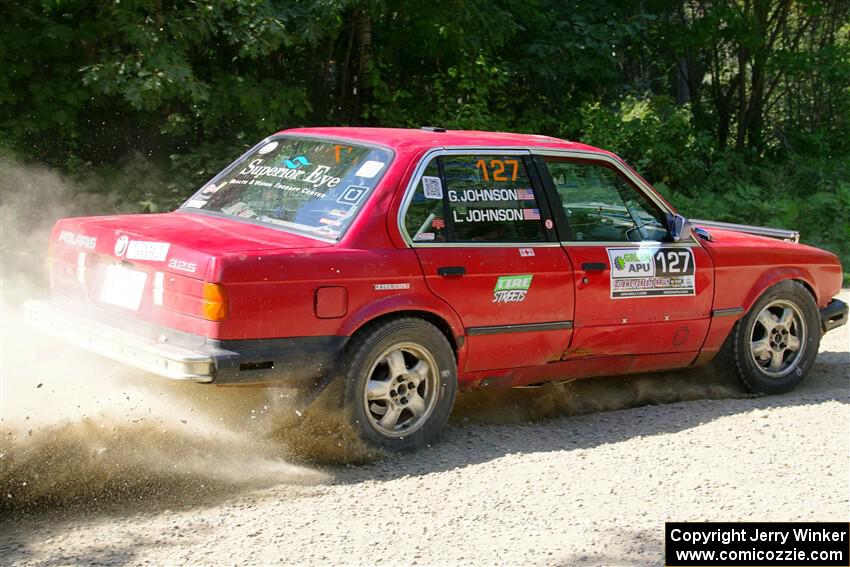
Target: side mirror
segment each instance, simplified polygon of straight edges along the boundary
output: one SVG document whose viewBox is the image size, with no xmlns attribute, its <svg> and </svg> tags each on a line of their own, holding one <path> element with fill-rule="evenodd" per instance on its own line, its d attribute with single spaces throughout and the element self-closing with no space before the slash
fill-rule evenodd
<svg viewBox="0 0 850 567">
<path fill-rule="evenodd" d="M 689 221 L 683 216 L 679 214 L 675 214 L 669 221 L 669 232 L 671 237 L 674 242 L 678 242 L 686 239 L 690 237 L 692 231 L 692 227 Z"/>
</svg>

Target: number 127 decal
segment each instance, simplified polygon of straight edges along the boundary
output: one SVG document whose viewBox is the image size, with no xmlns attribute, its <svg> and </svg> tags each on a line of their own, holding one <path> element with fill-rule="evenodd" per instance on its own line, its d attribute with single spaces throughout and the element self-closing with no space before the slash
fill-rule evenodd
<svg viewBox="0 0 850 567">
<path fill-rule="evenodd" d="M 690 248 L 657 247 L 607 248 L 610 265 L 610 295 L 612 299 L 669 296 L 692 296 L 696 294 L 695 283 L 696 268 L 693 253 Z"/>
</svg>

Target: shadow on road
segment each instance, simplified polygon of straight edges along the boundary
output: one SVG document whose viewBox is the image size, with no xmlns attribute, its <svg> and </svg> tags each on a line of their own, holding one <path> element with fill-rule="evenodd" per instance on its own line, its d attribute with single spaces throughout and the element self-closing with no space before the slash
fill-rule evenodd
<svg viewBox="0 0 850 567">
<path fill-rule="evenodd" d="M 808 378 L 796 391 L 783 395 L 758 398 L 750 397 L 732 381 L 707 370 L 585 380 L 532 390 L 515 390 L 469 393 L 460 396 L 453 418 L 439 443 L 414 453 L 389 456 L 366 465 L 322 467 L 332 478 L 321 483 L 352 484 L 369 481 L 385 481 L 405 476 L 425 475 L 487 462 L 507 455 L 587 449 L 635 438 L 676 433 L 727 416 L 765 409 L 819 404 L 832 401 L 850 404 L 850 352 L 821 352 Z M 262 498 L 267 486 L 193 485 L 191 477 L 185 482 L 160 486 L 148 491 L 106 494 L 94 501 L 77 502 L 61 508 L 46 507 L 7 513 L 0 531 L 0 554 L 11 563 L 28 560 L 40 540 L 40 534 L 108 517 L 166 513 L 170 510 L 212 507 L 237 498 Z M 310 497 L 312 486 L 302 485 L 275 489 L 275 498 Z M 58 563 L 97 562 L 97 556 L 85 557 L 56 557 Z M 596 563 L 599 557 L 565 559 L 569 564 Z M 130 562 L 136 554 L 133 549 L 125 549 L 122 556 Z M 139 541 L 140 552 L 152 542 Z"/>
</svg>

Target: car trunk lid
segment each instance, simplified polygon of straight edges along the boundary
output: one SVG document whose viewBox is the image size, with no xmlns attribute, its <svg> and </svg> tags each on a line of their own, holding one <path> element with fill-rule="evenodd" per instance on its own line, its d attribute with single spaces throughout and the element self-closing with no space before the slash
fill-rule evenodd
<svg viewBox="0 0 850 567">
<path fill-rule="evenodd" d="M 247 257 L 274 250 L 316 248 L 332 246 L 326 242 L 251 223 L 204 214 L 175 212 L 166 214 L 109 216 L 63 219 L 57 223 L 51 236 L 50 269 L 51 286 L 54 292 L 103 307 L 109 310 L 177 329 L 210 337 L 217 336 L 217 325 L 226 318 L 226 290 L 214 280 L 216 262 L 224 256 L 243 254 Z"/>
</svg>

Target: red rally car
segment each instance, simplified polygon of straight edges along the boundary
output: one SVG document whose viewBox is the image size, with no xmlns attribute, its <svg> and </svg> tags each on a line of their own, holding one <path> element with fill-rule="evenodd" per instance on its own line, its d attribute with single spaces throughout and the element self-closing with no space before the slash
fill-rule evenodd
<svg viewBox="0 0 850 567">
<path fill-rule="evenodd" d="M 61 219 L 50 238 L 50 300 L 27 302 L 28 321 L 85 349 L 168 378 L 223 385 L 278 382 L 319 390 L 335 378 L 344 381 L 344 401 L 353 424 L 368 443 L 398 451 L 431 442 L 447 421 L 458 388 L 529 385 L 553 380 L 696 367 L 720 356 L 756 394 L 782 393 L 798 385 L 814 363 L 822 333 L 847 323 L 847 305 L 836 299 L 843 277 L 836 255 L 798 243 L 796 232 L 684 219 L 642 178 L 614 154 L 589 146 L 544 136 L 439 129 L 306 128 L 281 131 L 251 148 L 172 213 Z"/>
</svg>

